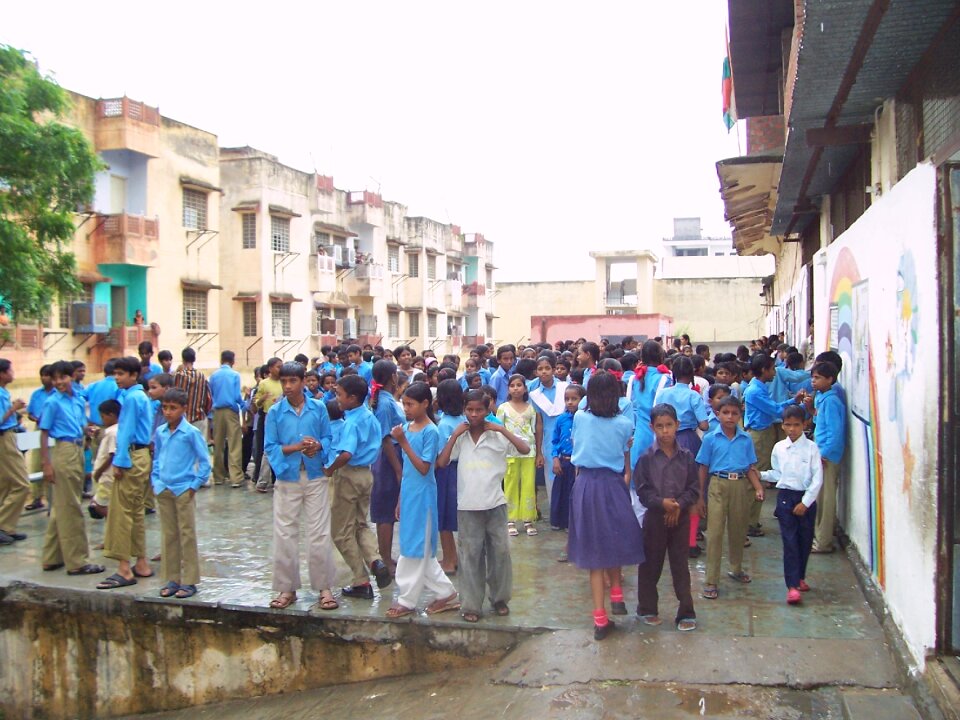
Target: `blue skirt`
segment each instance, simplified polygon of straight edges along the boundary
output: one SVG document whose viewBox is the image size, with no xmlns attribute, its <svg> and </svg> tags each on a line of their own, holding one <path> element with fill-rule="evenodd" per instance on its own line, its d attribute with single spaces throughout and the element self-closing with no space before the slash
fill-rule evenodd
<svg viewBox="0 0 960 720">
<path fill-rule="evenodd" d="M 437 490 L 438 518 L 438 528 L 440 532 L 449 531 L 454 532 L 458 531 L 457 518 L 457 475 L 458 461 L 453 461 L 443 468 L 437 467 L 435 471 Z"/>
<path fill-rule="evenodd" d="M 400 495 L 400 482 L 389 462 L 385 452 L 381 451 L 371 468 L 373 480 L 370 503 L 370 515 L 371 521 L 377 524 L 394 524 L 396 520 L 396 511 Z M 402 467 L 402 451 L 396 443 L 391 446 Z"/>
<path fill-rule="evenodd" d="M 633 511 L 628 488 L 624 481 L 623 474 L 607 469 L 581 468 L 574 483 L 570 504 L 570 519 L 568 541 L 568 555 L 571 562 L 583 569 L 604 569 L 644 563 L 643 543 L 640 525 Z"/>
<path fill-rule="evenodd" d="M 702 445 L 702 440 L 695 429 L 685 429 L 677 432 L 676 441 L 680 446 L 686 448 L 695 459 Z"/>
</svg>

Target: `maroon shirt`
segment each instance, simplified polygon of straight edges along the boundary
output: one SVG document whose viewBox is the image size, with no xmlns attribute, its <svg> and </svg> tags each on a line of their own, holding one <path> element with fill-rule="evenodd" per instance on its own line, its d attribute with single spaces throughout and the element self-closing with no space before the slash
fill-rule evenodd
<svg viewBox="0 0 960 720">
<path fill-rule="evenodd" d="M 683 511 L 696 503 L 699 495 L 698 487 L 699 483 L 698 466 L 692 454 L 686 449 L 678 445 L 672 458 L 667 456 L 659 447 L 656 442 L 640 456 L 634 471 L 633 481 L 641 503 L 649 510 L 663 512 L 662 502 L 664 498 L 675 498 Z"/>
</svg>

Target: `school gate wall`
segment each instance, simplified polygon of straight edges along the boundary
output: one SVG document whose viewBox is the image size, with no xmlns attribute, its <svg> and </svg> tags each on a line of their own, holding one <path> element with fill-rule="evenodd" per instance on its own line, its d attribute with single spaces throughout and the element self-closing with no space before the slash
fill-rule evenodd
<svg viewBox="0 0 960 720">
<path fill-rule="evenodd" d="M 762 281 L 758 278 L 685 278 L 681 279 L 657 279 L 654 283 L 654 306 L 656 311 L 669 315 L 674 319 L 674 334 L 688 333 L 694 343 L 705 343 L 713 346 L 718 344 L 731 345 L 745 344 L 762 334 L 764 325 L 764 312 L 760 295 Z"/>
</svg>

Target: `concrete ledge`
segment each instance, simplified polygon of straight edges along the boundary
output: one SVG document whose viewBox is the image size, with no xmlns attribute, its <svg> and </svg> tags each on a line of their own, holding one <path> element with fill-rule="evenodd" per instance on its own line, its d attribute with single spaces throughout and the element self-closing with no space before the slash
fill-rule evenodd
<svg viewBox="0 0 960 720">
<path fill-rule="evenodd" d="M 30 718 L 99 718 L 189 707 L 232 699 L 291 692 L 351 682 L 493 664 L 533 632 L 514 627 L 464 626 L 462 622 L 417 618 L 397 622 L 345 616 L 327 617 L 304 611 L 284 611 L 193 602 L 174 603 L 100 591 L 79 591 L 12 583 L 0 588 L 0 716 Z"/>
</svg>

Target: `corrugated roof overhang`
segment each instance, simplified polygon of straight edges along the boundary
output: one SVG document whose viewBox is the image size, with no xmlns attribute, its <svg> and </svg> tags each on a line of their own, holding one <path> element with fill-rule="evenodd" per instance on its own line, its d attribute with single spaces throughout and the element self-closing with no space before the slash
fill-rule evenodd
<svg viewBox="0 0 960 720">
<path fill-rule="evenodd" d="M 782 114 L 781 97 L 783 90 L 779 72 L 771 72 L 770 68 L 779 68 L 782 63 L 782 32 L 794 26 L 794 0 L 728 0 L 730 50 L 737 115 L 741 118 Z"/>
<path fill-rule="evenodd" d="M 778 154 L 737 157 L 719 161 L 716 165 L 725 211 L 725 219 L 731 224 L 734 244 L 739 254 L 745 256 L 779 252 L 780 241 L 770 234 L 771 223 L 777 200 L 777 187 L 782 165 L 782 156 Z"/>
</svg>

